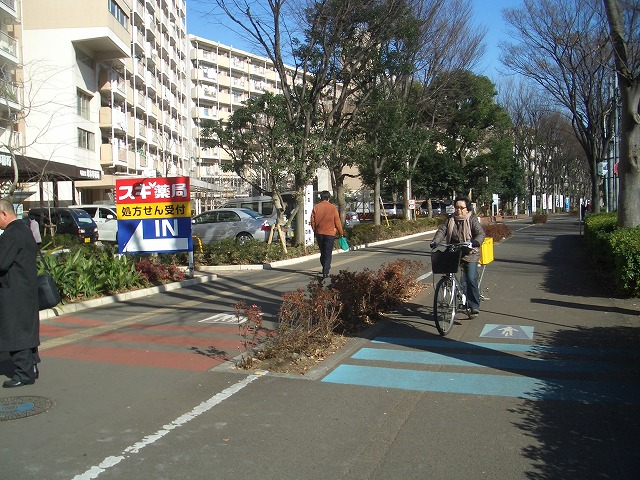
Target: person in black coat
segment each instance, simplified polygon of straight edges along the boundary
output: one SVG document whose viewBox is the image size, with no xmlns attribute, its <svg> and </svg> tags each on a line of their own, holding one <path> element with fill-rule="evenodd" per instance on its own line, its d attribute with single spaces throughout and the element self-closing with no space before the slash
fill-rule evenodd
<svg viewBox="0 0 640 480">
<path fill-rule="evenodd" d="M 12 204 L 4 199 L 0 199 L 0 227 L 4 232 L 0 237 L 0 351 L 8 351 L 15 368 L 12 379 L 5 381 L 2 387 L 9 388 L 33 384 L 38 375 L 37 364 L 39 360 L 37 349 L 40 343 L 39 334 L 39 324 L 37 274 L 36 258 L 38 249 L 30 228 L 24 221 L 18 221 Z"/>
</svg>

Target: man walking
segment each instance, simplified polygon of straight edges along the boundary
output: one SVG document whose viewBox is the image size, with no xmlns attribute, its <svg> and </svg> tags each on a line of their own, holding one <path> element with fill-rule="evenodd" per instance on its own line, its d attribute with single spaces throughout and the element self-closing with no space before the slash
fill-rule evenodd
<svg viewBox="0 0 640 480">
<path fill-rule="evenodd" d="M 320 261 L 322 268 L 322 277 L 327 279 L 331 267 L 332 253 L 334 246 L 336 231 L 341 237 L 344 234 L 338 211 L 336 207 L 329 202 L 330 194 L 327 190 L 320 192 L 321 202 L 314 206 L 311 216 L 311 227 L 315 234 L 320 251 Z"/>
<path fill-rule="evenodd" d="M 8 351 L 14 366 L 13 378 L 2 383 L 4 388 L 10 388 L 33 384 L 38 375 L 37 364 L 39 360 L 37 348 L 40 343 L 39 336 L 39 324 L 37 274 L 36 258 L 38 249 L 30 228 L 24 221 L 18 221 L 12 204 L 4 199 L 0 199 L 0 228 L 5 231 L 0 237 L 0 351 Z"/>
</svg>

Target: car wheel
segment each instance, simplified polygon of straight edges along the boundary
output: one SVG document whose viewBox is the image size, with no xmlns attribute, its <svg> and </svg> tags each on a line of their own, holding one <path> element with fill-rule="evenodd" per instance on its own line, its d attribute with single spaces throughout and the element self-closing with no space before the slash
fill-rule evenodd
<svg viewBox="0 0 640 480">
<path fill-rule="evenodd" d="M 248 241 L 252 240 L 254 238 L 248 233 L 244 232 L 239 234 L 236 237 L 236 241 L 239 245 L 243 245 Z"/>
</svg>

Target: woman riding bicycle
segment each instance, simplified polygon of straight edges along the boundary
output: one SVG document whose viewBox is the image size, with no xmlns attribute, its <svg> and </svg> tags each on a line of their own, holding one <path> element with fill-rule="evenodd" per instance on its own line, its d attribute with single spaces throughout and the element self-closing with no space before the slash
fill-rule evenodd
<svg viewBox="0 0 640 480">
<path fill-rule="evenodd" d="M 457 197 L 454 202 L 455 213 L 449 216 L 445 222 L 440 226 L 431 243 L 431 249 L 445 239 L 446 243 L 453 244 L 465 242 L 470 242 L 474 248 L 468 250 L 463 254 L 461 265 L 463 272 L 461 283 L 466 295 L 471 317 L 477 317 L 479 313 L 480 301 L 480 295 L 478 285 L 478 264 L 480 257 L 480 252 L 479 248 L 485 238 L 485 233 L 478 218 L 469 210 L 470 202 L 466 197 Z"/>
</svg>

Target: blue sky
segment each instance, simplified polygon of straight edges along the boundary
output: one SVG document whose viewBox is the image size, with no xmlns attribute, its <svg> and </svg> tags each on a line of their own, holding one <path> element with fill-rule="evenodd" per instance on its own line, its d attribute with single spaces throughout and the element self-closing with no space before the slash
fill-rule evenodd
<svg viewBox="0 0 640 480">
<path fill-rule="evenodd" d="M 502 17 L 502 9 L 510 7 L 519 7 L 523 0 L 472 0 L 475 17 L 477 24 L 487 28 L 487 33 L 485 38 L 486 52 L 482 62 L 475 72 L 487 76 L 496 82 L 499 76 L 496 70 L 501 65 L 498 59 L 500 52 L 497 43 L 508 39 Z M 222 25 L 215 24 L 211 18 L 206 18 L 200 13 L 215 4 L 213 1 L 193 0 L 186 0 L 187 6 L 187 32 L 213 41 L 254 53 L 261 54 L 261 52 L 253 52 L 253 46 Z"/>
</svg>

